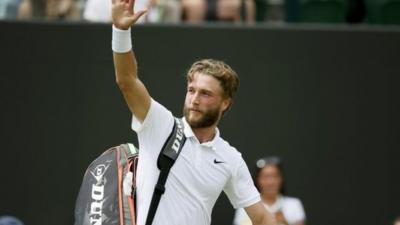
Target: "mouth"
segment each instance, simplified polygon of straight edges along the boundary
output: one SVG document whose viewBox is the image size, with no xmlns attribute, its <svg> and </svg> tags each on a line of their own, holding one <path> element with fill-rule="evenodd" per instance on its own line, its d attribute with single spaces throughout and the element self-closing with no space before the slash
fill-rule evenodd
<svg viewBox="0 0 400 225">
<path fill-rule="evenodd" d="M 202 113 L 202 111 L 198 109 L 189 109 L 190 112 Z"/>
</svg>

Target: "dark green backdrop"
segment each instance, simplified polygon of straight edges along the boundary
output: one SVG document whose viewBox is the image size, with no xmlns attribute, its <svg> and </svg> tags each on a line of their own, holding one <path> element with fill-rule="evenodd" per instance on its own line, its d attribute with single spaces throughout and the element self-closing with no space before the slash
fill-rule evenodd
<svg viewBox="0 0 400 225">
<path fill-rule="evenodd" d="M 140 76 L 152 95 L 176 114 L 180 115 L 185 92 L 185 72 L 194 60 L 208 57 L 226 60 L 241 76 L 241 86 L 234 105 L 220 125 L 223 137 L 240 150 L 251 169 L 257 157 L 274 154 L 284 156 L 289 195 L 302 198 L 310 225 L 390 224 L 393 218 L 400 213 L 399 113 L 400 29 L 386 28 L 293 26 L 289 27 L 249 27 L 216 25 L 212 26 L 142 26 L 133 29 L 133 41 L 140 67 Z M 72 225 L 75 198 L 85 169 L 92 159 L 109 147 L 124 142 L 136 142 L 136 136 L 130 129 L 130 114 L 115 83 L 110 45 L 111 25 L 24 23 L 0 22 L 0 29 L 0 92 L 1 112 L 0 215 L 11 214 L 19 217 L 29 225 Z M 231 223 L 233 211 L 224 194 L 215 206 L 213 217 L 213 225 L 227 225 Z"/>
</svg>

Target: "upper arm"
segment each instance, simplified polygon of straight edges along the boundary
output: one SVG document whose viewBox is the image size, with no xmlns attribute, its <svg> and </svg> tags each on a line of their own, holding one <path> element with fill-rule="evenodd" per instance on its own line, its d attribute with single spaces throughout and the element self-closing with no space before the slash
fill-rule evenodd
<svg viewBox="0 0 400 225">
<path fill-rule="evenodd" d="M 261 201 L 259 201 L 259 202 L 244 208 L 247 214 L 251 220 L 254 225 L 271 225 L 275 224 L 275 221 L 272 215 L 266 210 Z"/>
<path fill-rule="evenodd" d="M 135 116 L 139 121 L 143 122 L 147 114 L 150 107 L 151 99 L 149 94 L 145 86 L 139 79 L 137 75 L 137 64 L 136 59 L 132 51 L 125 53 L 113 53 L 114 63 L 115 69 L 116 81 L 121 91 L 130 110 Z"/>
</svg>

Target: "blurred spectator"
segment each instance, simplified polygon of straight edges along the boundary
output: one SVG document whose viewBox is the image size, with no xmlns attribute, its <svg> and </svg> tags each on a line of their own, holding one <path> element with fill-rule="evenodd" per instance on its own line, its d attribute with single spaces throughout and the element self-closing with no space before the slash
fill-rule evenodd
<svg viewBox="0 0 400 225">
<path fill-rule="evenodd" d="M 111 0 L 87 0 L 84 10 L 83 14 L 83 18 L 88 21 L 95 22 L 111 22 Z"/>
<path fill-rule="evenodd" d="M 23 0 L 19 8 L 18 18 L 23 19 L 37 19 L 58 20 L 76 20 L 80 19 L 80 14 L 75 0 Z"/>
<path fill-rule="evenodd" d="M 10 216 L 4 216 L 0 217 L 0 225 L 23 225 L 23 223 L 21 221 L 14 217 Z"/>
<path fill-rule="evenodd" d="M 0 3 L 0 19 L 16 19 L 17 17 L 18 12 L 18 8 L 21 2 L 21 0 L 1 0 Z"/>
<path fill-rule="evenodd" d="M 285 182 L 283 174 L 283 164 L 279 157 L 269 157 L 265 158 L 259 159 L 256 164 L 255 184 L 259 191 L 265 207 L 270 213 L 274 214 L 279 225 L 305 225 L 305 213 L 301 201 L 296 198 L 286 196 Z M 233 225 L 251 225 L 251 222 L 244 209 L 237 209 L 235 215 Z"/>
<path fill-rule="evenodd" d="M 181 21 L 182 13 L 181 15 L 182 9 L 181 11 L 182 7 L 181 0 L 150 0 L 149 5 L 147 8 L 150 9 L 149 13 L 145 16 L 147 16 L 146 19 L 150 22 L 158 22 L 177 23 Z"/>
<path fill-rule="evenodd" d="M 158 22 L 175 23 L 180 22 L 181 18 L 181 0 L 135 0 L 135 11 L 143 10 L 144 9 L 148 9 L 147 14 L 143 17 L 139 19 L 138 23 L 146 23 L 144 22 L 154 23 Z M 111 22 L 111 0 L 88 0 L 85 8 L 83 16 L 85 20 L 93 22 Z"/>
<path fill-rule="evenodd" d="M 184 17 L 185 21 L 199 23 L 197 22 L 210 21 L 223 21 L 238 22 L 243 20 L 247 22 L 255 22 L 255 7 L 254 0 L 182 0 L 182 5 Z"/>
</svg>

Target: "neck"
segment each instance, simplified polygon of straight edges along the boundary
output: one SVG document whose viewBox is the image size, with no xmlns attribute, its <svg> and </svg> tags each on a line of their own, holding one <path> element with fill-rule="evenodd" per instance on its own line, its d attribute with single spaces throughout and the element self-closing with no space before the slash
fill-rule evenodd
<svg viewBox="0 0 400 225">
<path fill-rule="evenodd" d="M 275 203 L 277 201 L 278 197 L 278 195 L 262 195 L 262 198 L 265 203 L 267 203 L 267 205 L 271 205 Z"/>
<path fill-rule="evenodd" d="M 212 140 L 215 136 L 216 132 L 216 127 L 214 124 L 213 126 L 205 128 L 196 128 L 192 129 L 193 131 L 193 132 L 201 144 L 202 143 L 207 142 Z"/>
</svg>

